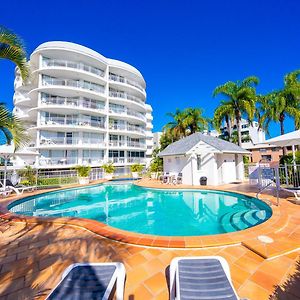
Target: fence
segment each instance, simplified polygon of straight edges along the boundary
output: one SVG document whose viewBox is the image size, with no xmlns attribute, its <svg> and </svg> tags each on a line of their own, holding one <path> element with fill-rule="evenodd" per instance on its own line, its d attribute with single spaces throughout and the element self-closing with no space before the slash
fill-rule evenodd
<svg viewBox="0 0 300 300">
<path fill-rule="evenodd" d="M 300 165 L 295 164 L 288 164 L 272 167 L 268 164 L 250 164 L 245 166 L 245 178 L 249 178 L 249 183 L 253 185 L 267 186 L 271 181 L 276 182 L 282 186 L 289 187 L 300 187 Z"/>
<path fill-rule="evenodd" d="M 36 185 L 41 188 L 45 187 L 60 186 L 75 184 L 79 183 L 79 178 L 76 170 L 54 170 L 32 169 L 14 170 L 8 169 L 7 172 L 6 178 L 10 180 L 14 184 L 21 183 L 27 185 Z M 91 181 L 99 180 L 104 178 L 104 172 L 102 168 L 92 168 L 89 177 Z M 114 177 L 125 176 L 130 174 L 130 167 L 117 167 L 114 173 Z M 3 168 L 0 172 L 0 181 L 3 182 L 4 177 L 4 173 Z"/>
</svg>

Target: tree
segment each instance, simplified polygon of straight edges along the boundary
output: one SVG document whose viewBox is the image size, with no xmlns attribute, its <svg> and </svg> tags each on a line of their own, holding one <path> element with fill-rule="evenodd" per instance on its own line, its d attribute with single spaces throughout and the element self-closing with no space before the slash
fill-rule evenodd
<svg viewBox="0 0 300 300">
<path fill-rule="evenodd" d="M 222 136 L 226 139 L 226 140 L 231 141 L 232 134 L 232 130 L 233 116 L 228 111 L 227 106 L 226 108 L 226 103 L 225 101 L 221 101 L 221 105 L 224 105 L 223 108 L 218 110 L 217 113 L 215 112 L 213 119 L 213 126 L 219 131 L 222 125 L 222 122 L 225 121 L 227 129 L 227 134 Z"/>
<path fill-rule="evenodd" d="M 26 144 L 29 140 L 29 138 L 27 134 L 27 132 L 23 125 L 23 122 L 11 112 L 9 111 L 3 103 L 0 103 L 0 130 L 5 137 L 6 139 L 7 144 L 11 144 L 12 141 L 14 141 L 15 148 L 17 149 L 22 146 L 26 145 Z"/>
<path fill-rule="evenodd" d="M 181 138 L 186 136 L 186 131 L 188 127 L 185 118 L 187 117 L 186 116 L 185 112 L 180 110 L 181 109 L 176 109 L 175 113 L 167 113 L 167 116 L 171 117 L 173 120 L 168 123 L 164 126 L 165 130 L 169 130 L 169 134 L 170 132 L 176 141 L 177 140 Z"/>
<path fill-rule="evenodd" d="M 284 87 L 282 90 L 274 91 L 264 96 L 258 97 L 258 106 L 257 111 L 259 111 L 260 121 L 259 119 L 260 126 L 268 132 L 268 127 L 271 122 L 278 122 L 280 126 L 280 133 L 281 135 L 285 134 L 285 130 L 284 123 L 287 116 L 288 116 L 294 119 L 295 129 L 299 129 L 300 125 L 300 83 L 298 79 L 300 74 L 300 70 L 298 70 L 287 74 L 284 79 Z M 283 150 L 283 154 L 286 155 L 286 149 L 284 146 Z"/>
<path fill-rule="evenodd" d="M 256 92 L 255 85 L 259 84 L 259 79 L 254 76 L 250 76 L 241 81 L 234 82 L 230 81 L 224 84 L 219 86 L 214 90 L 213 95 L 215 97 L 218 95 L 226 96 L 226 100 L 221 101 L 220 106 L 215 110 L 214 115 L 214 119 L 216 123 L 220 123 L 225 116 L 234 116 L 237 128 L 238 140 L 238 144 L 240 147 L 242 143 L 241 130 L 241 121 L 242 115 L 246 115 L 249 120 L 252 120 L 254 116 L 256 99 Z"/>
<path fill-rule="evenodd" d="M 26 53 L 23 41 L 14 33 L 8 29 L 0 25 L 0 58 L 9 60 L 16 64 L 20 71 L 21 76 L 24 82 L 28 79 L 29 75 L 29 68 L 26 57 Z"/>
<path fill-rule="evenodd" d="M 23 81 L 27 80 L 29 76 L 29 67 L 27 63 L 26 57 L 26 53 L 24 45 L 21 39 L 15 34 L 11 31 L 1 26 L 0 27 L 0 58 L 9 60 L 16 64 L 20 71 L 21 76 Z M 7 109 L 3 103 L 0 103 L 0 130 L 4 135 L 8 144 L 11 144 L 12 140 L 13 140 L 16 148 L 26 144 L 29 139 L 26 132 L 20 119 Z"/>
<path fill-rule="evenodd" d="M 183 113 L 184 115 L 184 122 L 189 131 L 189 134 L 192 134 L 199 131 L 202 131 L 208 127 L 208 120 L 207 118 L 203 116 L 203 110 L 200 108 L 186 108 Z"/>
</svg>

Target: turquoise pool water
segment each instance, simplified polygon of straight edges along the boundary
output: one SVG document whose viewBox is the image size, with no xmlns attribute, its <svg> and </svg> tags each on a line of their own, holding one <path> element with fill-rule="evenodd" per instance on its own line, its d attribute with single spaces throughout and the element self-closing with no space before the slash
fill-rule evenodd
<svg viewBox="0 0 300 300">
<path fill-rule="evenodd" d="M 242 230 L 259 224 L 270 218 L 272 212 L 268 205 L 254 198 L 233 193 L 216 191 L 166 190 L 147 189 L 127 183 L 119 184 L 105 184 L 89 187 L 62 190 L 29 197 L 13 203 L 9 206 L 9 210 L 14 213 L 32 216 L 61 217 L 78 217 L 96 220 L 117 228 L 138 233 L 166 236 L 188 236 L 217 234 Z"/>
</svg>

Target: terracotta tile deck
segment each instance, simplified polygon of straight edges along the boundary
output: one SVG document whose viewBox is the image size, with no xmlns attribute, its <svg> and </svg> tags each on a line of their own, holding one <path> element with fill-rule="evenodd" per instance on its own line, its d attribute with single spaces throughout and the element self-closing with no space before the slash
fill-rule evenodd
<svg viewBox="0 0 300 300">
<path fill-rule="evenodd" d="M 221 255 L 227 260 L 230 266 L 233 282 L 240 297 L 256 300 L 273 299 L 300 299 L 300 249 L 300 230 L 300 207 L 282 199 L 280 208 L 275 207 L 274 216 L 267 222 L 267 226 L 260 225 L 250 230 L 243 231 L 245 238 L 240 241 L 241 237 L 229 234 L 218 237 L 213 237 L 209 248 L 204 244 L 209 242 L 209 237 L 201 238 L 201 248 L 165 248 L 141 246 L 123 243 L 102 237 L 95 233 L 78 226 L 82 224 L 76 219 L 71 220 L 72 225 L 41 222 L 35 224 L 31 222 L 2 219 L 0 226 L 0 299 L 44 299 L 49 292 L 59 280 L 64 269 L 71 263 L 80 261 L 98 262 L 121 261 L 125 264 L 127 275 L 125 287 L 125 300 L 168 299 L 168 267 L 173 257 L 180 256 L 203 255 Z M 255 195 L 255 189 L 247 185 L 229 185 L 218 188 Z M 268 244 L 263 250 L 255 237 L 261 234 L 266 234 L 274 239 L 274 245 Z M 182 247 L 182 244 L 176 244 L 172 239 L 168 239 L 167 246 L 164 240 L 156 239 L 167 247 Z M 274 202 L 274 197 L 269 195 L 262 196 Z M 237 244 L 226 245 L 229 238 Z M 3 200 L 2 205 L 7 205 L 7 200 Z M 193 246 L 186 242 L 183 246 Z M 86 227 L 92 224 L 85 222 Z"/>
</svg>

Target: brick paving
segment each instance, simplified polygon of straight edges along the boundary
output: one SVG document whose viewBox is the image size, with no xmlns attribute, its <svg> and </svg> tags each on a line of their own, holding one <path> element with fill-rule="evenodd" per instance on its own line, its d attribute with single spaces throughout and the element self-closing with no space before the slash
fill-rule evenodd
<svg viewBox="0 0 300 300">
<path fill-rule="evenodd" d="M 177 256 L 206 255 L 220 255 L 228 261 L 234 285 L 240 297 L 256 300 L 272 299 L 300 299 L 300 251 L 295 247 L 300 244 L 300 236 L 298 230 L 300 223 L 299 211 L 300 207 L 283 200 L 280 208 L 288 216 L 285 222 L 268 234 L 272 234 L 276 241 L 280 241 L 276 245 L 280 257 L 272 255 L 267 260 L 263 251 L 254 251 L 256 246 L 250 247 L 252 243 L 199 248 L 165 248 L 141 246 L 124 243 L 105 238 L 81 227 L 68 224 L 34 223 L 19 222 L 2 219 L 0 225 L 0 299 L 44 299 L 59 280 L 64 269 L 70 264 L 76 262 L 98 262 L 119 261 L 125 264 L 127 275 L 125 287 L 125 300 L 168 299 L 168 267 L 172 259 Z M 226 186 L 227 190 L 239 190 L 251 194 L 250 187 L 242 186 Z M 286 248 L 282 246 L 287 240 L 293 241 L 293 248 Z M 266 256 L 276 253 L 271 249 L 267 249 Z M 275 200 L 267 194 L 268 199 Z M 71 223 L 76 225 L 76 219 Z"/>
</svg>

